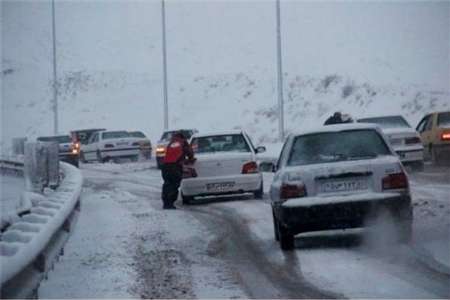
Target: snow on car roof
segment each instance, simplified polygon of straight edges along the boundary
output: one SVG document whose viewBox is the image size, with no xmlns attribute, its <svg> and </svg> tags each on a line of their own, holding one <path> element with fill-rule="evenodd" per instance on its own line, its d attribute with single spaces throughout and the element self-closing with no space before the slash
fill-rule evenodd
<svg viewBox="0 0 450 300">
<path fill-rule="evenodd" d="M 209 136 L 226 135 L 230 135 L 239 134 L 243 133 L 243 130 L 223 130 L 219 131 L 214 131 L 198 133 L 194 134 L 193 137 L 202 137 Z"/>
<path fill-rule="evenodd" d="M 348 123 L 344 124 L 339 124 L 322 126 L 309 129 L 302 130 L 293 132 L 294 136 L 310 134 L 319 133 L 332 132 L 336 132 L 348 130 L 369 129 L 375 129 L 380 130 L 380 127 L 378 125 L 370 123 Z"/>
</svg>

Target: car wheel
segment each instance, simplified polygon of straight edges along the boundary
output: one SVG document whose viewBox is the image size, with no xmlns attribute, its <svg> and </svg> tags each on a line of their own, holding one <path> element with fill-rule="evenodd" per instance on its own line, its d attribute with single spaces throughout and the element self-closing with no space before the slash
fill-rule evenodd
<svg viewBox="0 0 450 300">
<path fill-rule="evenodd" d="M 192 196 L 187 196 L 183 194 L 181 194 L 182 200 L 183 205 L 188 205 L 192 203 L 194 199 L 194 197 Z"/>
<path fill-rule="evenodd" d="M 81 162 L 86 163 L 87 162 L 85 158 L 84 152 L 82 151 L 80 151 L 80 155 L 79 160 L 80 158 Z"/>
<path fill-rule="evenodd" d="M 100 163 L 104 163 L 105 161 L 101 156 L 100 152 L 98 149 L 96 154 L 97 156 L 97 161 Z"/>
<path fill-rule="evenodd" d="M 412 164 L 412 169 L 415 171 L 421 172 L 424 171 L 424 162 L 422 161 L 418 162 Z"/>
<path fill-rule="evenodd" d="M 274 236 L 276 241 L 279 241 L 278 222 L 275 216 L 275 213 L 272 207 L 273 224 L 274 230 Z"/>
<path fill-rule="evenodd" d="M 278 234 L 279 238 L 280 246 L 282 250 L 290 250 L 294 249 L 294 236 L 289 230 L 289 229 L 277 221 Z"/>
<path fill-rule="evenodd" d="M 254 193 L 254 198 L 257 199 L 263 199 L 264 190 L 263 189 L 263 181 L 261 181 L 260 188 L 256 191 Z"/>
<path fill-rule="evenodd" d="M 433 164 L 439 164 L 440 162 L 438 153 L 435 148 L 431 144 L 430 147 L 430 152 L 431 160 Z"/>
</svg>

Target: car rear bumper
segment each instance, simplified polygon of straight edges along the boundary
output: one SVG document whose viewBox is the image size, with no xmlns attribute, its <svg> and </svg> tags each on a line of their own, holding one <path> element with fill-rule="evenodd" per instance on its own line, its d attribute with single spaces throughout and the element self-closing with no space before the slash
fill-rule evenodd
<svg viewBox="0 0 450 300">
<path fill-rule="evenodd" d="M 406 148 L 394 149 L 397 154 L 399 158 L 402 163 L 407 162 L 412 162 L 423 161 L 424 159 L 423 151 L 423 147 L 414 147 L 410 148 L 404 147 Z"/>
<path fill-rule="evenodd" d="M 236 194 L 257 191 L 261 186 L 262 180 L 262 176 L 261 172 L 256 174 L 243 174 L 226 176 L 202 178 L 184 178 L 181 183 L 181 188 L 183 195 L 190 196 L 204 196 L 211 195 Z"/>
<path fill-rule="evenodd" d="M 297 233 L 331 229 L 346 228 L 363 227 L 368 218 L 384 210 L 388 211 L 396 220 L 412 222 L 412 214 L 411 199 L 409 195 L 403 195 L 396 193 L 373 193 L 373 195 L 366 195 L 363 197 L 357 195 L 349 196 L 347 200 L 341 196 L 336 202 L 332 201 L 334 197 L 330 197 L 329 201 L 323 200 L 324 197 L 306 197 L 305 199 L 310 198 L 303 206 L 300 199 L 295 199 L 295 203 L 289 203 L 289 200 L 279 207 L 279 213 L 278 217 L 281 223 L 288 227 L 292 232 Z M 317 204 L 312 203 L 317 202 Z"/>
</svg>

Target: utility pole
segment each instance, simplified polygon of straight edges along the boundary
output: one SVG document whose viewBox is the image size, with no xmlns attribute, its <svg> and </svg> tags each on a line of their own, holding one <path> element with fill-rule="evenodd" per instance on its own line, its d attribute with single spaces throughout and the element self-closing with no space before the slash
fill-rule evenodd
<svg viewBox="0 0 450 300">
<path fill-rule="evenodd" d="M 162 41 L 163 63 L 163 85 L 164 107 L 164 129 L 167 130 L 168 128 L 168 95 L 167 74 L 167 63 L 166 42 L 166 31 L 165 10 L 165 1 L 161 0 L 162 28 Z"/>
<path fill-rule="evenodd" d="M 282 63 L 282 59 L 281 36 L 281 32 L 280 9 L 280 0 L 276 0 L 276 19 L 277 41 L 277 80 L 278 78 L 277 87 L 278 95 L 279 127 L 279 137 L 280 141 L 284 140 L 285 133 L 284 124 L 284 112 L 283 89 L 283 82 Z"/>
<path fill-rule="evenodd" d="M 58 133 L 58 93 L 57 74 L 57 70 L 56 49 L 56 38 L 55 17 L 55 0 L 52 0 L 52 31 L 53 53 L 53 101 L 54 123 L 54 134 L 57 135 Z"/>
</svg>

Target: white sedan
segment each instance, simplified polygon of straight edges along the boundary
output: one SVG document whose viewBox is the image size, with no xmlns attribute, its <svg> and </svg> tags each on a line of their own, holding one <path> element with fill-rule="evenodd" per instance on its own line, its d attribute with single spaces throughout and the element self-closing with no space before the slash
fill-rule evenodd
<svg viewBox="0 0 450 300">
<path fill-rule="evenodd" d="M 363 123 L 372 123 L 378 125 L 387 137 L 391 145 L 399 157 L 403 164 L 410 164 L 414 169 L 423 170 L 424 164 L 424 159 L 423 152 L 424 148 L 419 134 L 416 130 L 412 128 L 406 120 L 401 115 L 396 115 L 394 116 L 385 116 L 365 118 L 358 119 L 358 122 Z"/>
<path fill-rule="evenodd" d="M 305 232 L 358 227 L 363 227 L 379 216 L 387 214 L 392 215 L 395 226 L 393 230 L 400 241 L 410 241 L 412 225 L 412 211 L 408 177 L 400 161 L 376 124 L 341 124 L 326 126 L 319 129 L 290 135 L 285 142 L 277 164 L 274 168 L 275 173 L 270 192 L 275 232 L 275 236 L 283 250 L 293 249 L 294 245 L 294 235 Z"/>
<path fill-rule="evenodd" d="M 133 160 L 137 160 L 139 156 L 141 138 L 131 137 L 127 131 L 109 131 L 105 130 L 103 131 L 99 131 L 92 134 L 87 144 L 82 145 L 80 154 L 82 162 L 91 161 L 105 162 L 115 158 L 122 157 L 130 158 Z"/>
<path fill-rule="evenodd" d="M 247 134 L 242 131 L 228 131 L 209 134 L 194 134 L 191 139 L 191 144 L 195 154 L 196 160 L 195 164 L 191 167 L 181 182 L 181 192 L 183 203 L 187 204 L 193 201 L 195 196 L 201 196 L 235 194 L 253 193 L 256 199 L 261 199 L 263 195 L 263 178 L 258 166 L 256 159 L 256 153 L 264 152 L 266 148 L 262 147 L 255 148 Z"/>
</svg>

